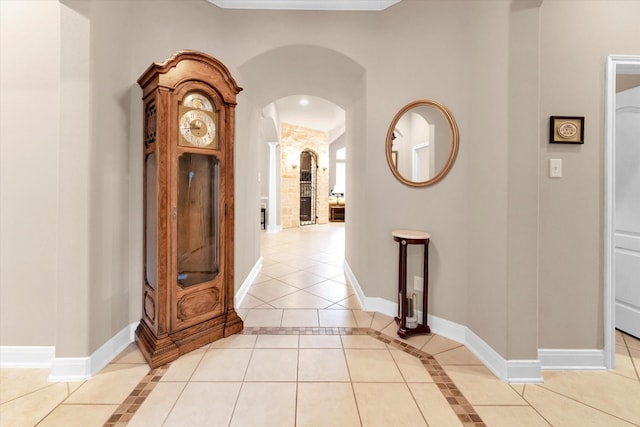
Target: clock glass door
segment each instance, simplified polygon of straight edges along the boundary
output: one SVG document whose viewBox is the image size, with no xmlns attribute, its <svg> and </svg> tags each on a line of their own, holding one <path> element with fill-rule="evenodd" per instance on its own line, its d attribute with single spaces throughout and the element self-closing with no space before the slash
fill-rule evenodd
<svg viewBox="0 0 640 427">
<path fill-rule="evenodd" d="M 219 227 L 220 213 L 220 163 L 216 156 L 211 155 L 188 153 L 183 153 L 178 160 L 178 185 L 177 224 L 177 282 L 183 288 L 211 281 L 218 276 L 220 264 L 220 231 Z"/>
</svg>

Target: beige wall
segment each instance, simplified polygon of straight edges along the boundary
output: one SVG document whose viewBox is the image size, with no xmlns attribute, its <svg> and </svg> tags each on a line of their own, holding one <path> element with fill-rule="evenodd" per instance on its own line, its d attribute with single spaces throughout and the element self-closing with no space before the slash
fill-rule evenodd
<svg viewBox="0 0 640 427">
<path fill-rule="evenodd" d="M 56 331 L 55 344 L 57 357 L 85 356 L 90 354 L 89 342 L 91 334 L 90 323 L 90 295 L 92 291 L 90 267 L 91 225 L 90 195 L 91 177 L 91 106 L 90 27 L 90 4 L 75 1 L 61 4 L 59 10 L 61 34 L 60 52 L 61 72 L 60 82 L 61 88 L 60 101 L 60 128 L 58 154 L 59 161 L 58 178 L 58 199 L 57 214 L 59 219 L 58 228 L 58 287 L 56 298 L 51 301 L 56 304 L 57 314 L 55 318 Z"/>
<path fill-rule="evenodd" d="M 0 345 L 55 345 L 56 333 L 56 296 L 59 288 L 58 271 L 58 153 L 60 137 L 60 29 L 59 6 L 56 2 L 2 2 L 0 4 L 0 124 Z M 39 21 L 38 31 L 23 23 L 29 20 Z"/>
<path fill-rule="evenodd" d="M 541 150 L 539 160 L 540 175 L 539 236 L 540 247 L 539 286 L 540 348 L 603 348 L 603 195 L 604 75 L 606 54 L 640 55 L 640 28 L 637 24 L 637 18 L 640 14 L 640 2 L 632 1 L 545 1 L 541 6 L 540 104 Z M 568 115 L 585 116 L 585 144 L 576 146 L 547 144 L 548 119 L 552 115 Z M 563 159 L 563 179 L 555 180 L 547 178 L 549 157 Z"/>
<path fill-rule="evenodd" d="M 538 174 L 539 138 L 542 131 L 537 120 L 539 101 L 538 75 L 540 42 L 539 25 L 539 13 L 540 0 L 520 1 L 511 7 L 509 31 L 508 104 L 509 114 L 507 171 L 508 175 L 507 194 L 508 198 L 507 249 L 507 344 L 506 355 L 508 359 L 527 359 L 536 353 L 538 346 L 538 208 Z"/>
<path fill-rule="evenodd" d="M 465 147 L 468 158 L 467 179 L 468 190 L 464 218 L 469 222 L 464 247 L 467 258 L 468 305 L 466 325 L 501 354 L 506 356 L 507 342 L 506 330 L 508 315 L 507 297 L 508 229 L 508 157 L 509 151 L 508 128 L 510 108 L 508 104 L 509 60 L 509 2 L 488 2 L 487 5 L 474 3 L 475 12 L 467 42 L 469 58 L 474 65 L 472 75 L 468 76 L 470 96 L 465 130 L 461 132 L 461 142 Z"/>
<path fill-rule="evenodd" d="M 2 2 L 2 138 L 1 273 L 2 311 L 0 345 L 56 345 L 58 356 L 87 356 L 140 315 L 141 239 L 141 93 L 135 81 L 151 62 L 163 60 L 179 49 L 203 50 L 224 62 L 244 89 L 238 97 L 236 155 L 236 289 L 259 259 L 259 215 L 261 148 L 260 109 L 281 96 L 302 93 L 325 97 L 347 111 L 348 195 L 346 257 L 366 295 L 395 301 L 397 248 L 389 233 L 396 228 L 423 229 L 432 232 L 430 313 L 467 326 L 507 359 L 537 359 L 536 348 L 602 348 L 602 160 L 604 61 L 606 54 L 640 54 L 640 33 L 633 17 L 640 15 L 639 1 L 404 1 L 380 13 L 281 12 L 220 10 L 203 0 L 168 1 L 67 1 L 62 2 Z M 460 130 L 460 151 L 453 170 L 436 186 L 414 189 L 397 182 L 387 167 L 383 145 L 387 127 L 398 109 L 420 97 L 440 101 L 452 111 Z M 8 141 L 39 142 L 39 138 L 21 131 L 23 116 L 4 105 L 23 101 L 19 94 L 26 88 L 40 94 L 49 112 L 47 146 L 28 156 Z M 585 115 L 586 143 L 582 146 L 550 146 L 546 141 L 548 115 Z M 19 6 L 42 28 L 35 39 L 19 38 L 20 28 L 4 25 L 20 15 L 4 13 Z M 547 179 L 547 160 L 562 157 L 565 176 L 559 180 Z M 34 69 L 43 72 L 41 80 L 27 78 Z M 412 250 L 409 261 L 417 261 L 421 254 Z M 27 168 L 38 172 L 21 180 Z M 50 53 L 48 61 L 29 62 Z"/>
</svg>

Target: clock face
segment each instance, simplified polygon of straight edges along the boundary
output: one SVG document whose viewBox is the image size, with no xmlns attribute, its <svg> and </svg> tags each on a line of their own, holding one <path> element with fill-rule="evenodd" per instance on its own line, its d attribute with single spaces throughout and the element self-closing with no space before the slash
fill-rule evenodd
<svg viewBox="0 0 640 427">
<path fill-rule="evenodd" d="M 196 92 L 189 92 L 185 97 L 182 102 L 183 106 L 212 112 L 213 110 L 212 105 L 210 101 L 207 97 L 200 93 Z"/>
<path fill-rule="evenodd" d="M 211 116 L 202 110 L 187 110 L 180 118 L 179 126 L 180 128 L 180 132 L 186 142 L 192 146 L 203 147 L 210 145 L 214 140 L 216 132 L 216 126 Z"/>
</svg>

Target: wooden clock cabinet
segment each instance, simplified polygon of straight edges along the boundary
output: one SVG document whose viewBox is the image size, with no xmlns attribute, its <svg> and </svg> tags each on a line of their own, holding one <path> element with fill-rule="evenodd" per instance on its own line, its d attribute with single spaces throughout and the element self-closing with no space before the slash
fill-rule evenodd
<svg viewBox="0 0 640 427">
<path fill-rule="evenodd" d="M 196 51 L 179 51 L 162 63 L 153 63 L 137 80 L 143 91 L 144 201 L 143 297 L 142 318 L 135 334 L 138 346 L 151 367 L 157 367 L 176 359 L 181 355 L 218 339 L 240 332 L 244 325 L 234 309 L 234 164 L 234 118 L 237 94 L 241 91 L 225 66 L 213 57 Z"/>
</svg>

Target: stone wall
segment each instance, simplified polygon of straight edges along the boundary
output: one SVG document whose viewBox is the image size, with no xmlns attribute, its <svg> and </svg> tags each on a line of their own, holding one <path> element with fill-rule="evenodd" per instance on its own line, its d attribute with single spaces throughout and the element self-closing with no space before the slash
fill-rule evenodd
<svg viewBox="0 0 640 427">
<path fill-rule="evenodd" d="M 305 150 L 313 151 L 317 156 L 318 160 L 317 179 L 317 206 L 316 210 L 317 224 L 328 224 L 329 169 L 328 154 L 329 149 L 328 136 L 326 132 L 283 123 L 281 130 L 281 217 L 283 228 L 300 227 L 300 181 L 300 154 Z"/>
</svg>

